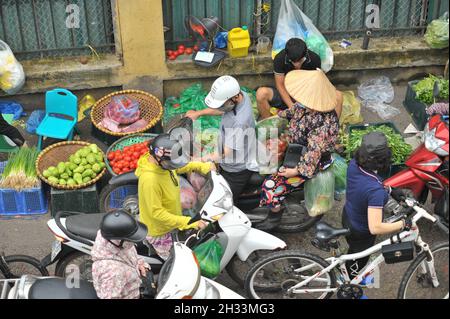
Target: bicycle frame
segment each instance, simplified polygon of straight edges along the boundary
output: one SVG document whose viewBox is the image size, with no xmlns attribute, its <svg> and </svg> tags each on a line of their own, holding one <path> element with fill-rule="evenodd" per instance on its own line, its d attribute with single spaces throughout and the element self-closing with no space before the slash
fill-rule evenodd
<svg viewBox="0 0 450 319">
<path fill-rule="evenodd" d="M 423 217 L 435 222 L 436 218 L 427 213 L 423 208 L 415 206 L 414 210 L 418 213 L 413 217 L 411 230 L 402 232 L 394 236 L 359 253 L 343 255 L 336 257 L 330 257 L 325 260 L 331 264 L 329 266 L 314 275 L 309 277 L 288 289 L 288 293 L 293 293 L 298 294 L 303 293 L 322 292 L 326 293 L 335 292 L 340 288 L 306 289 L 301 289 L 306 285 L 312 281 L 319 281 L 331 283 L 329 279 L 319 278 L 321 276 L 329 272 L 338 267 L 344 280 L 338 279 L 338 284 L 348 283 L 358 285 L 364 277 L 374 272 L 379 265 L 384 262 L 384 258 L 381 254 L 368 265 L 361 270 L 355 278 L 351 281 L 345 265 L 346 261 L 360 259 L 371 255 L 381 250 L 383 246 L 399 242 L 399 240 L 414 241 L 417 247 L 426 252 L 428 256 L 425 263 L 422 264 L 421 271 L 425 273 L 429 272 L 432 279 L 433 286 L 438 288 L 439 284 L 434 266 L 434 260 L 428 244 L 423 242 L 419 234 L 419 229 L 416 222 Z M 294 272 L 299 273 L 313 268 L 316 264 L 312 264 L 295 269 Z"/>
</svg>

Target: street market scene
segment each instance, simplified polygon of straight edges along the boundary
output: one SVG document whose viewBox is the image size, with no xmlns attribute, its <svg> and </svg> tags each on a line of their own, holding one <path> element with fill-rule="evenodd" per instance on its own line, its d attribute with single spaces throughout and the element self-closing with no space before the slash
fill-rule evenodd
<svg viewBox="0 0 450 319">
<path fill-rule="evenodd" d="M 449 299 L 449 81 L 448 77 L 449 35 L 448 1 L 436 0 L 127 0 L 0 0 L 0 299 L 293 299 L 413 299 Z"/>
</svg>

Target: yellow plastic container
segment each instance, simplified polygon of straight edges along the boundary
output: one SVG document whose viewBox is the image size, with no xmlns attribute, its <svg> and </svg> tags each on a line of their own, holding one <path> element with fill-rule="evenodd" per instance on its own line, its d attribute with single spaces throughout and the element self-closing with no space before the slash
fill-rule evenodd
<svg viewBox="0 0 450 319">
<path fill-rule="evenodd" d="M 230 56 L 234 58 L 239 57 L 246 57 L 248 54 L 248 50 L 250 46 L 251 42 L 250 38 L 250 34 L 247 27 L 243 26 L 242 28 L 235 28 L 228 32 L 228 52 Z"/>
</svg>

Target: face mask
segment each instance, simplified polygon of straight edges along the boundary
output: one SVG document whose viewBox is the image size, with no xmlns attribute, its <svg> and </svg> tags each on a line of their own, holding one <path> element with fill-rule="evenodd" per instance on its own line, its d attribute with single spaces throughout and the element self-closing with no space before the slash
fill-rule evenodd
<svg viewBox="0 0 450 319">
<path fill-rule="evenodd" d="M 218 110 L 227 113 L 225 112 L 229 112 L 233 110 L 236 105 L 235 103 L 231 101 L 227 101 L 223 106 L 218 109 Z"/>
</svg>

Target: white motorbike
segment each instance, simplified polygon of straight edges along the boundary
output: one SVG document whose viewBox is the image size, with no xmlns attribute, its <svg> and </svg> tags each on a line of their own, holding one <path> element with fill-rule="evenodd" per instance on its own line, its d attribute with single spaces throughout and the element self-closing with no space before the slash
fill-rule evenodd
<svg viewBox="0 0 450 319">
<path fill-rule="evenodd" d="M 158 279 L 156 299 L 242 299 L 244 298 L 227 288 L 213 281 L 201 276 L 199 265 L 193 252 L 183 243 L 176 242 L 170 256 L 167 260 L 162 268 Z M 0 299 L 98 299 L 97 295 L 92 283 L 85 280 L 67 279 L 55 277 L 41 277 L 25 275 L 18 279 L 12 279 L 0 280 Z"/>
<path fill-rule="evenodd" d="M 261 256 L 262 252 L 281 250 L 286 248 L 285 242 L 270 234 L 253 228 L 250 220 L 243 212 L 233 205 L 233 196 L 228 184 L 224 178 L 217 172 L 208 173 L 207 181 L 199 193 L 196 208 L 197 215 L 190 222 L 201 219 L 211 222 L 210 230 L 198 233 L 200 234 L 191 243 L 195 245 L 211 239 L 210 235 L 217 239 L 223 248 L 224 253 L 221 260 L 220 267 L 221 272 L 225 267 L 229 274 L 238 284 L 243 285 L 246 272 Z M 90 254 L 103 214 L 84 214 L 69 212 L 58 212 L 54 219 L 49 220 L 48 226 L 56 239 L 53 245 L 51 254 L 44 258 L 42 262 L 45 267 L 57 262 L 55 273 L 57 276 L 64 277 L 69 273 L 68 266 L 73 264 L 77 265 L 83 279 L 91 280 L 91 262 Z M 143 244 L 137 244 L 138 254 L 151 266 L 153 273 L 158 274 L 164 262 L 154 251 Z"/>
</svg>

